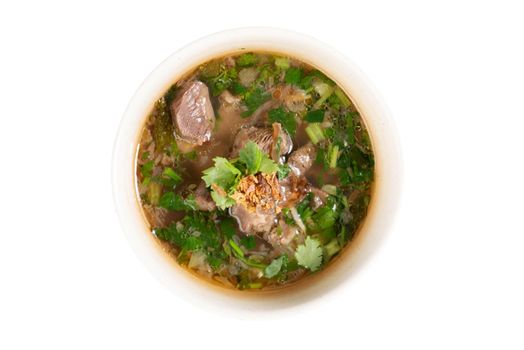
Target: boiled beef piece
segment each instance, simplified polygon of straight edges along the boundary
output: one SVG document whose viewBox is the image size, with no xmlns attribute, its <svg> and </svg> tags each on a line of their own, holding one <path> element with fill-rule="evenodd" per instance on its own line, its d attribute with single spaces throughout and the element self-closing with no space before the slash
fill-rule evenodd
<svg viewBox="0 0 524 350">
<path fill-rule="evenodd" d="M 185 142 L 196 145 L 200 145 L 210 140 L 212 131 L 215 124 L 215 116 L 209 94 L 209 88 L 203 83 L 197 80 L 186 83 L 178 93 L 175 99 L 172 103 L 170 107 L 171 114 L 176 131 L 177 136 Z"/>
</svg>

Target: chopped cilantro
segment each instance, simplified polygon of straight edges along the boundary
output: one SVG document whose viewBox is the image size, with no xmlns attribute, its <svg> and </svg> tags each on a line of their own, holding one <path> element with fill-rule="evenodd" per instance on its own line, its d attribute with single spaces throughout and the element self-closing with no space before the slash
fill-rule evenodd
<svg viewBox="0 0 524 350">
<path fill-rule="evenodd" d="M 256 246 L 256 240 L 254 236 L 245 236 L 241 238 L 240 242 L 247 250 L 251 250 L 255 248 Z"/>
<path fill-rule="evenodd" d="M 239 151 L 239 158 L 246 166 L 249 174 L 254 174 L 259 171 L 262 161 L 264 154 L 257 145 L 256 143 L 250 141 Z"/>
<path fill-rule="evenodd" d="M 291 169 L 288 164 L 280 164 L 282 165 L 278 165 L 277 175 L 279 180 L 281 180 L 287 177 L 291 171 Z"/>
<path fill-rule="evenodd" d="M 304 118 L 307 122 L 314 123 L 319 123 L 323 122 L 324 118 L 324 110 L 313 110 L 309 112 L 308 112 Z"/>
<path fill-rule="evenodd" d="M 236 233 L 236 223 L 234 219 L 230 217 L 225 217 L 220 220 L 220 228 L 223 234 L 228 238 L 232 238 Z"/>
<path fill-rule="evenodd" d="M 243 95 L 248 91 L 246 87 L 238 82 L 234 82 L 232 85 L 232 90 L 233 94 L 238 95 Z"/>
<path fill-rule="evenodd" d="M 335 207 L 329 205 L 325 205 L 317 210 L 312 216 L 312 221 L 316 230 L 323 230 L 328 229 L 334 226 L 338 217 L 338 213 Z"/>
<path fill-rule="evenodd" d="M 182 196 L 171 191 L 168 191 L 161 196 L 158 203 L 159 206 L 168 210 L 175 211 L 189 211 L 195 209 L 196 204 L 192 202 L 192 197 L 187 202 Z"/>
<path fill-rule="evenodd" d="M 261 88 L 257 87 L 245 93 L 244 103 L 247 108 L 246 112 L 242 112 L 241 116 L 245 118 L 251 116 L 255 111 L 260 106 L 270 98 L 270 95 Z"/>
<path fill-rule="evenodd" d="M 268 112 L 269 119 L 272 123 L 276 122 L 280 123 L 285 130 L 292 136 L 296 133 L 297 125 L 295 118 L 294 113 L 290 112 L 286 112 L 283 107 L 279 107 Z"/>
<path fill-rule="evenodd" d="M 287 84 L 299 85 L 301 81 L 302 77 L 302 69 L 297 67 L 292 67 L 288 69 L 287 68 L 284 80 Z"/>
<path fill-rule="evenodd" d="M 245 164 L 248 172 L 248 174 L 254 174 L 260 171 L 267 174 L 275 172 L 278 170 L 278 165 L 270 159 L 268 157 L 259 147 L 255 142 L 249 141 L 239 153 L 239 160 Z"/>
<path fill-rule="evenodd" d="M 236 60 L 236 64 L 241 67 L 246 67 L 254 65 L 257 61 L 257 57 L 255 54 L 251 53 L 247 53 L 240 55 Z"/>
<path fill-rule="evenodd" d="M 234 67 L 229 68 L 224 65 L 222 65 L 218 68 L 218 72 L 206 72 L 206 74 L 202 74 L 201 78 L 207 85 L 210 89 L 213 96 L 217 96 L 221 94 L 225 90 L 231 87 L 237 79 L 238 75 L 236 68 Z"/>
</svg>

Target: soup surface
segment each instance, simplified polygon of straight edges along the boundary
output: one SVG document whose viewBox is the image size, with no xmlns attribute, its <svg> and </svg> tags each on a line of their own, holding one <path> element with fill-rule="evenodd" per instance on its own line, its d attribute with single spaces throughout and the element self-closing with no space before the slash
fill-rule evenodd
<svg viewBox="0 0 524 350">
<path fill-rule="evenodd" d="M 323 269 L 350 243 L 366 214 L 370 200 L 374 171 L 374 159 L 371 143 L 364 122 L 350 99 L 335 82 L 318 70 L 294 58 L 255 52 L 223 57 L 206 62 L 175 83 L 154 105 L 141 134 L 136 164 L 137 185 L 140 203 L 152 233 L 179 264 L 205 279 L 230 288 L 256 290 L 282 287 Z"/>
</svg>

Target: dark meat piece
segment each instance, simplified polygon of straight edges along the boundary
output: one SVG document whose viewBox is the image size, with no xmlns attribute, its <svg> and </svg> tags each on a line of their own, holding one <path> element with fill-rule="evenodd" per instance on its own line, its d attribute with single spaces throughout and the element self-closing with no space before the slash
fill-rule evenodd
<svg viewBox="0 0 524 350">
<path fill-rule="evenodd" d="M 249 211 L 244 205 L 240 204 L 236 204 L 229 209 L 230 215 L 234 217 L 237 221 L 239 225 L 241 231 L 248 235 L 252 235 L 260 233 L 264 234 L 265 233 L 269 232 L 276 222 L 276 216 L 274 211 L 263 211 L 258 209 L 254 212 Z"/>
<path fill-rule="evenodd" d="M 304 176 L 297 176 L 293 173 L 282 180 L 280 182 L 282 196 L 281 205 L 283 207 L 292 207 L 302 200 L 309 191 L 310 186 L 307 180 Z"/>
<path fill-rule="evenodd" d="M 295 151 L 289 156 L 288 163 L 292 171 L 296 176 L 300 176 L 305 174 L 312 166 L 316 156 L 316 149 L 314 145 L 310 143 L 308 143 Z"/>
<path fill-rule="evenodd" d="M 208 87 L 203 83 L 199 81 L 190 81 L 184 85 L 173 102 L 170 107 L 173 122 L 176 128 L 176 132 L 180 139 L 191 144 L 200 145 L 210 140 L 211 135 L 215 122 L 215 117 L 212 105 L 210 100 Z"/>
<path fill-rule="evenodd" d="M 268 233 L 264 235 L 264 239 L 274 247 L 277 248 L 289 249 L 291 253 L 293 253 L 297 245 L 304 241 L 305 232 L 301 231 L 297 226 L 293 225 L 288 225 L 284 220 L 280 220 L 277 226 Z M 294 243 L 292 248 L 290 245 L 293 240 L 296 240 L 295 245 Z"/>
<path fill-rule="evenodd" d="M 198 186 L 195 191 L 195 199 L 198 209 L 202 211 L 214 211 L 216 208 L 216 204 L 212 198 L 211 199 L 210 193 L 207 189 L 204 182 L 202 181 Z"/>
<path fill-rule="evenodd" d="M 271 127 L 248 127 L 240 130 L 237 134 L 232 148 L 231 157 L 238 157 L 240 150 L 250 141 L 255 142 L 261 149 L 261 150 L 270 155 L 274 144 L 275 144 L 273 136 L 275 130 Z M 287 132 L 283 131 L 280 134 L 281 139 L 280 146 L 280 154 L 285 155 L 291 152 L 293 146 L 291 138 Z"/>
<path fill-rule="evenodd" d="M 148 204 L 143 205 L 144 212 L 148 222 L 151 224 L 152 228 L 165 227 L 169 225 L 170 221 L 168 213 L 169 212 L 165 209 Z"/>
</svg>

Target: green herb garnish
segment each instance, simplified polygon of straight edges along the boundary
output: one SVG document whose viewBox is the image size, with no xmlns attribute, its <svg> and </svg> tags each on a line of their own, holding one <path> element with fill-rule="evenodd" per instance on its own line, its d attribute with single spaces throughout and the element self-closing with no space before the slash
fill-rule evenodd
<svg viewBox="0 0 524 350">
<path fill-rule="evenodd" d="M 280 123 L 285 130 L 292 136 L 294 136 L 296 132 L 297 126 L 294 113 L 290 112 L 286 112 L 283 107 L 279 107 L 268 112 L 269 119 L 272 123 L 276 122 Z"/>
</svg>

